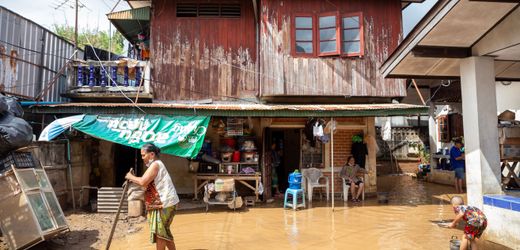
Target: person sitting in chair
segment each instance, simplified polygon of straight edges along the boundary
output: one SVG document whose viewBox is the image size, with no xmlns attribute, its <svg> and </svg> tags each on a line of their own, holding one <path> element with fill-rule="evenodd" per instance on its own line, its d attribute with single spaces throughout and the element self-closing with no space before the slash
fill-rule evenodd
<svg viewBox="0 0 520 250">
<path fill-rule="evenodd" d="M 358 173 L 362 173 L 367 174 L 368 172 L 364 169 L 357 165 L 353 156 L 349 156 L 346 163 L 343 167 L 340 173 L 340 177 L 346 179 L 346 184 L 350 186 L 350 190 L 352 195 L 352 202 L 359 202 L 359 198 L 362 193 L 364 189 L 364 185 L 363 180 L 358 177 Z"/>
</svg>

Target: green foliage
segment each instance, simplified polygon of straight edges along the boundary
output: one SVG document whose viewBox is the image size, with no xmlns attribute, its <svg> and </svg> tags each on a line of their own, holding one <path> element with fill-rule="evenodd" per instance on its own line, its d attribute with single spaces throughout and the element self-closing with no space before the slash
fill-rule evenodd
<svg viewBox="0 0 520 250">
<path fill-rule="evenodd" d="M 78 48 L 84 49 L 84 45 L 90 45 L 89 42 L 95 47 L 109 51 L 109 35 L 107 31 L 100 31 L 92 29 L 87 29 L 85 30 L 78 31 Z M 74 27 L 72 26 L 60 25 L 54 24 L 53 29 L 54 32 L 61 37 L 71 42 L 75 41 L 74 40 Z M 112 37 L 112 52 L 121 56 L 124 52 L 124 45 L 123 43 L 124 39 L 122 35 L 117 31 L 115 31 Z"/>
<path fill-rule="evenodd" d="M 419 147 L 419 149 L 421 161 L 422 164 L 429 164 L 430 162 L 430 152 L 428 152 L 423 144 L 422 143 L 418 145 Z"/>
</svg>

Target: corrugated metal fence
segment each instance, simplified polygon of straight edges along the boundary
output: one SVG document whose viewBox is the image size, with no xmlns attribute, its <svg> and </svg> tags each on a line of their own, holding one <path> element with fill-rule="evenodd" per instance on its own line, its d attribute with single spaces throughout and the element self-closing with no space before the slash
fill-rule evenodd
<svg viewBox="0 0 520 250">
<path fill-rule="evenodd" d="M 37 96 L 56 75 L 65 64 L 67 60 L 73 53 L 74 45 L 58 36 L 47 29 L 5 8 L 0 6 L 0 88 L 7 92 L 32 97 Z M 66 91 L 67 85 L 65 71 L 56 83 L 47 91 L 43 97 L 43 101 L 66 101 L 59 95 Z M 81 54 L 77 57 L 82 58 Z"/>
<path fill-rule="evenodd" d="M 418 160 L 420 157 L 420 147 L 423 147 L 429 143 L 428 138 L 428 127 L 392 127 L 391 130 L 392 136 L 392 140 L 387 142 L 383 141 L 381 135 L 381 128 L 376 126 L 376 139 L 379 149 L 378 157 L 381 159 L 390 159 L 390 151 L 392 151 L 393 157 L 399 160 Z"/>
</svg>

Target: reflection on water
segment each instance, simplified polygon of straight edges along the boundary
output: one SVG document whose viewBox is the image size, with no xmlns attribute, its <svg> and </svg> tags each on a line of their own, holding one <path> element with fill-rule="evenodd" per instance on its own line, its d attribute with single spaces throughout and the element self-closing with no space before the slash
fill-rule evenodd
<svg viewBox="0 0 520 250">
<path fill-rule="evenodd" d="M 418 181 L 408 176 L 388 176 L 378 178 L 379 191 L 389 192 L 389 204 L 379 205 L 376 198 L 370 198 L 358 205 L 344 204 L 337 199 L 336 204 L 341 206 L 332 211 L 326 202 L 313 201 L 313 208 L 298 211 L 284 210 L 279 202 L 269 207 L 259 206 L 239 212 L 232 212 L 219 207 L 211 208 L 209 213 L 204 213 L 199 210 L 195 210 L 179 213 L 174 219 L 172 227 L 178 249 L 347 249 L 449 249 L 449 240 L 453 234 L 460 238 L 461 230 L 444 228 L 438 225 L 452 220 L 453 213 L 448 201 L 453 188 Z M 155 249 L 154 245 L 148 243 L 148 229 L 136 234 L 127 235 L 124 239 L 117 239 L 112 243 L 113 249 Z M 486 242 L 484 249 L 503 249 Z"/>
</svg>

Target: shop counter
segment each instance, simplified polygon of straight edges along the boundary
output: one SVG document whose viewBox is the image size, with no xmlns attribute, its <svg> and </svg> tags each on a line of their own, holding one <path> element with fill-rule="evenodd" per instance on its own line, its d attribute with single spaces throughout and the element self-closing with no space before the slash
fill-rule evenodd
<svg viewBox="0 0 520 250">
<path fill-rule="evenodd" d="M 210 181 L 215 180 L 221 178 L 223 179 L 228 178 L 233 178 L 234 180 L 239 182 L 248 188 L 254 191 L 256 197 L 256 201 L 259 201 L 259 192 L 258 192 L 261 179 L 261 175 L 259 173 L 255 174 L 222 174 L 202 173 L 198 173 L 193 177 L 194 183 L 194 199 L 198 201 L 198 194 L 201 189 Z M 247 181 L 253 181 L 255 182 L 254 186 L 250 185 Z M 202 182 L 199 184 L 200 180 Z"/>
</svg>

